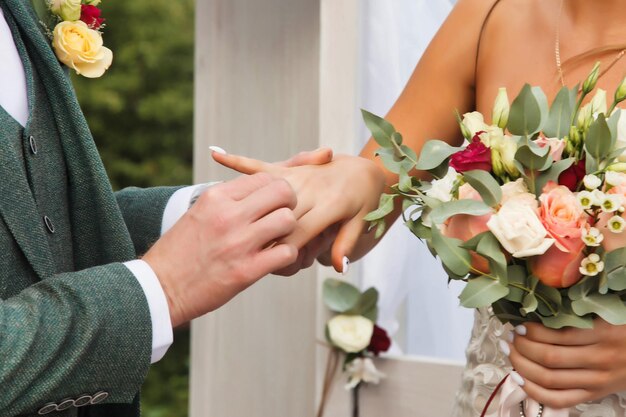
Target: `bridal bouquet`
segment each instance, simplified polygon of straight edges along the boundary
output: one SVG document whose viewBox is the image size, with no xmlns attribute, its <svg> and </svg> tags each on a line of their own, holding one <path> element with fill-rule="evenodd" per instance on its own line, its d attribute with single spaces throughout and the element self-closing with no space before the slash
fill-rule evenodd
<svg viewBox="0 0 626 417">
<path fill-rule="evenodd" d="M 399 174 L 399 180 L 390 193 L 382 195 L 379 208 L 366 217 L 379 236 L 385 229 L 384 217 L 392 211 L 396 200 L 402 201 L 405 223 L 416 236 L 425 241 L 432 253 L 439 257 L 450 279 L 467 282 L 460 296 L 461 305 L 472 308 L 491 306 L 495 316 L 505 323 L 540 322 L 549 328 L 573 327 L 590 328 L 594 317 L 599 316 L 611 324 L 626 324 L 626 235 L 625 231 L 626 177 L 626 138 L 619 135 L 620 111 L 615 106 L 626 98 L 626 81 L 619 86 L 608 109 L 606 92 L 598 89 L 590 102 L 583 106 L 584 99 L 594 91 L 599 69 L 597 65 L 581 87 L 561 89 L 550 107 L 541 88 L 525 85 L 509 107 L 506 90 L 501 89 L 495 103 L 490 125 L 478 111 L 457 117 L 466 143 L 458 148 L 436 139 L 426 142 L 419 157 L 402 142 L 402 136 L 385 120 L 363 111 L 366 124 L 381 147 L 378 153 L 389 170 Z M 426 182 L 410 174 L 415 169 L 429 172 L 434 179 Z"/>
</svg>

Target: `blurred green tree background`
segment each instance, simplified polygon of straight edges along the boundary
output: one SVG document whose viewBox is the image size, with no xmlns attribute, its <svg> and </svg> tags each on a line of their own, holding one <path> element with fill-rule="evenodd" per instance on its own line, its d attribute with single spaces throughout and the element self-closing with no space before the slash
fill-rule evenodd
<svg viewBox="0 0 626 417">
<path fill-rule="evenodd" d="M 192 178 L 194 4 L 194 0 L 150 0 L 114 1 L 104 0 L 101 5 L 106 22 L 104 33 L 105 45 L 114 51 L 113 65 L 101 79 L 92 80 L 74 76 L 74 85 L 114 188 L 118 189 L 131 185 L 146 187 L 160 185 L 191 184 Z M 142 414 L 146 417 L 186 417 L 188 412 L 189 334 L 186 329 L 175 334 L 175 342 L 164 359 L 152 367 L 142 391 Z"/>
</svg>

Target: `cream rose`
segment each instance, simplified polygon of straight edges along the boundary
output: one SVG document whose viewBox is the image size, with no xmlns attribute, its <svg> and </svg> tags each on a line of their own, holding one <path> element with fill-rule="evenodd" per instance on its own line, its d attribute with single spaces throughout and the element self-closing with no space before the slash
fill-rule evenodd
<svg viewBox="0 0 626 417">
<path fill-rule="evenodd" d="M 58 58 L 62 63 L 72 68 L 79 74 L 89 78 L 98 78 L 108 69 L 111 64 L 113 55 L 111 50 L 103 46 L 102 35 L 97 31 L 89 28 L 86 23 L 80 21 L 75 22 L 62 22 L 56 25 L 53 34 L 53 47 Z"/>
<path fill-rule="evenodd" d="M 49 4 L 51 11 L 65 21 L 76 21 L 80 19 L 81 11 L 81 0 L 51 0 Z"/>
<path fill-rule="evenodd" d="M 498 213 L 494 214 L 487 223 L 488 228 L 495 236 L 505 249 L 515 257 L 520 258 L 543 254 L 553 245 L 554 240 L 547 237 L 547 232 L 545 228 L 542 224 L 537 214 L 537 202 L 532 194 L 525 193 L 515 195 L 508 199 L 501 207 Z"/>
<path fill-rule="evenodd" d="M 332 343 L 346 352 L 351 353 L 359 352 L 368 346 L 372 338 L 374 327 L 374 323 L 370 320 L 362 316 L 350 315 L 337 315 L 327 323 L 330 340 L 331 339 Z"/>
<path fill-rule="evenodd" d="M 474 111 L 475 112 L 464 113 L 462 122 L 467 128 L 470 132 L 473 137 L 477 132 L 482 131 L 487 131 L 488 125 L 484 121 L 484 117 L 480 112 Z"/>
<path fill-rule="evenodd" d="M 455 181 L 458 181 L 459 175 L 453 168 L 449 167 L 446 175 L 442 179 L 433 180 L 431 188 L 425 191 L 425 194 L 429 197 L 437 199 L 443 202 L 449 202 L 452 198 L 452 194 L 451 194 Z"/>
</svg>

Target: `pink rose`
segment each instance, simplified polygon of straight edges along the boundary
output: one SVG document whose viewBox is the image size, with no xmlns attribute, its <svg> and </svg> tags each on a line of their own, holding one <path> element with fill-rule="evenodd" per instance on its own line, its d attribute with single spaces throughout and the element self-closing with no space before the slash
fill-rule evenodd
<svg viewBox="0 0 626 417">
<path fill-rule="evenodd" d="M 557 248 L 565 252 L 576 249 L 581 241 L 581 228 L 587 224 L 587 216 L 575 195 L 565 186 L 560 186 L 550 181 L 544 188 L 542 194 L 539 198 L 540 202 L 539 216 L 548 233 L 555 241 Z"/>
<path fill-rule="evenodd" d="M 528 265 L 531 272 L 535 276 L 545 285 L 556 288 L 566 288 L 571 286 L 578 282 L 582 276 L 578 270 L 584 257 L 583 249 L 586 247 L 580 238 L 575 239 L 571 238 L 568 241 L 569 252 L 565 252 L 561 250 L 556 246 L 552 246 L 547 252 L 540 256 L 533 257 L 528 260 Z"/>
<path fill-rule="evenodd" d="M 541 136 L 534 142 L 542 148 L 549 146 L 550 148 L 550 154 L 555 162 L 562 160 L 562 154 L 565 148 L 566 144 L 564 140 L 556 138 L 546 138 Z"/>
<path fill-rule="evenodd" d="M 480 170 L 491 171 L 492 167 L 491 158 L 491 150 L 481 142 L 479 134 L 483 132 L 480 132 L 473 137 L 472 142 L 465 149 L 454 154 L 450 158 L 450 166 L 460 173 L 472 170 Z"/>
</svg>

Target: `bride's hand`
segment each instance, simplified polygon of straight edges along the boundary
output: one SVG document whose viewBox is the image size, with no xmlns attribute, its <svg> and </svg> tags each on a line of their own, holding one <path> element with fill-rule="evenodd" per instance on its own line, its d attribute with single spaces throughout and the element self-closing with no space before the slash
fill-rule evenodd
<svg viewBox="0 0 626 417">
<path fill-rule="evenodd" d="M 318 165 L 299 165 L 293 161 L 297 156 L 288 163 L 280 165 L 234 155 L 214 153 L 213 157 L 218 163 L 246 174 L 252 174 L 258 172 L 268 172 L 276 176 L 285 178 L 296 191 L 298 202 L 295 212 L 298 222 L 297 230 L 284 240 L 301 248 L 335 224 L 340 226 L 337 236 L 332 246 L 330 260 L 335 269 L 340 272 L 344 270 L 345 259 L 356 260 L 374 245 L 373 236 L 359 240 L 367 226 L 363 219 L 367 213 L 377 208 L 380 196 L 385 186 L 384 174 L 377 165 L 368 159 L 352 156 L 339 156 L 329 163 Z M 303 162 L 301 156 L 297 162 Z"/>
<path fill-rule="evenodd" d="M 626 390 L 626 326 L 613 326 L 601 319 L 595 319 L 593 329 L 581 329 L 569 328 L 558 330 L 549 329 L 537 323 L 530 323 L 518 328 L 513 343 L 509 344 L 511 364 L 524 380 L 523 388 L 530 397 L 547 406 L 554 408 L 568 408 L 580 403 L 599 399 L 609 394 Z"/>
</svg>

